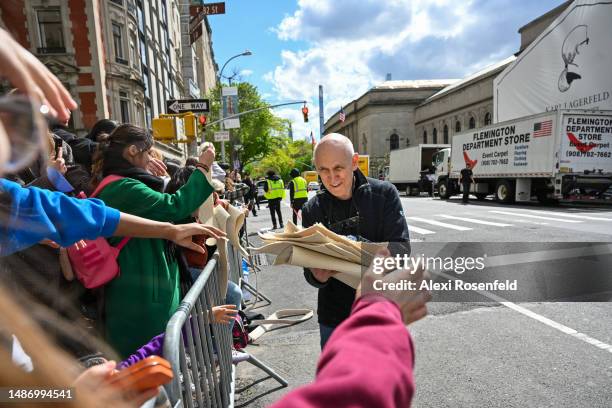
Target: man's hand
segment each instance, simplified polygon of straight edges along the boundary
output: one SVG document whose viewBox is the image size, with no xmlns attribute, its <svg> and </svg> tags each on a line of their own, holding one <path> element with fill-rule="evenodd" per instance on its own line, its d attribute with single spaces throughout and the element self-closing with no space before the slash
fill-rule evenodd
<svg viewBox="0 0 612 408">
<path fill-rule="evenodd" d="M 326 269 L 314 268 L 310 268 L 311 271 L 315 279 L 321 283 L 326 283 L 329 279 L 330 278 L 338 273 L 337 271 L 328 270 Z"/>
<path fill-rule="evenodd" d="M 420 268 L 413 272 L 409 269 L 396 270 L 381 274 L 374 274 L 373 269 L 374 261 L 363 277 L 360 285 L 357 290 L 356 298 L 359 298 L 362 294 L 373 293 L 381 295 L 397 304 L 400 309 L 405 324 L 409 324 L 423 318 L 427 313 L 426 303 L 431 299 L 431 295 L 429 291 L 425 290 L 418 290 L 422 281 L 429 278 L 428 274 L 424 269 Z M 410 281 L 414 282 L 415 290 L 374 290 L 373 285 L 375 280 L 380 280 L 386 283 L 398 283 L 402 281 Z M 388 257 L 390 254 L 387 249 L 382 249 L 377 252 L 375 259 Z M 378 265 L 383 265 L 383 262 L 377 262 Z"/>
<path fill-rule="evenodd" d="M 168 239 L 183 247 L 193 250 L 200 253 L 205 253 L 202 247 L 192 241 L 192 236 L 197 235 L 203 235 L 217 239 L 224 239 L 226 235 L 225 233 L 217 228 L 196 223 L 192 223 L 188 224 L 171 225 L 170 230 L 167 239 Z"/>
</svg>

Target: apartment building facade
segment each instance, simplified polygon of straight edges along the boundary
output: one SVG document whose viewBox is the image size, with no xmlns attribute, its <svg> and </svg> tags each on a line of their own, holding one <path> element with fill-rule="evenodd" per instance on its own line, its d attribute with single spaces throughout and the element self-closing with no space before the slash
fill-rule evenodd
<svg viewBox="0 0 612 408">
<path fill-rule="evenodd" d="M 3 0 L 0 4 L 0 23 L 24 46 L 40 59 L 65 85 L 79 105 L 68 126 L 79 135 L 84 135 L 98 119 L 107 118 L 150 128 L 152 119 L 166 112 L 166 100 L 174 98 L 193 98 L 203 96 L 216 82 L 216 66 L 212 49 L 211 32 L 207 19 L 203 19 L 203 35 L 194 42 L 182 43 L 189 35 L 189 27 L 182 24 L 181 14 L 190 12 L 177 0 Z M 185 157 L 181 145 L 159 145 L 167 156 Z M 185 72 L 183 63 L 186 59 L 195 61 L 189 72 Z"/>
</svg>

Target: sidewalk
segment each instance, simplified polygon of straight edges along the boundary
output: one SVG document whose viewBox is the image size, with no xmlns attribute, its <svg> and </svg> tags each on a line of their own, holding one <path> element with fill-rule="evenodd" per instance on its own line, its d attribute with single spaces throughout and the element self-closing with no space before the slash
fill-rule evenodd
<svg viewBox="0 0 612 408">
<path fill-rule="evenodd" d="M 255 344 L 248 346 L 246 350 L 266 364 L 289 382 L 289 387 L 280 389 L 277 382 L 271 379 L 261 382 L 235 396 L 235 406 L 265 407 L 278 400 L 289 391 L 313 380 L 320 351 L 318 326 L 316 318 L 317 289 L 309 285 L 304 279 L 302 269 L 288 266 L 265 266 L 257 278 L 252 274 L 249 279 L 249 283 L 256 287 L 272 301 L 272 305 L 254 310 L 267 316 L 279 309 L 292 308 L 308 308 L 315 311 L 315 316 L 308 321 L 291 327 L 269 332 L 260 337 Z M 258 212 L 258 217 L 249 216 L 247 223 L 249 238 L 252 245 L 259 246 L 261 242 L 256 235 L 261 228 L 271 228 L 271 222 L 269 210 L 264 202 Z M 238 365 L 236 376 L 236 388 L 239 389 L 264 377 L 266 374 L 248 363 L 242 363 Z M 284 223 L 291 219 L 291 210 L 283 203 L 282 210 Z M 273 259 L 268 258 L 269 264 Z"/>
</svg>

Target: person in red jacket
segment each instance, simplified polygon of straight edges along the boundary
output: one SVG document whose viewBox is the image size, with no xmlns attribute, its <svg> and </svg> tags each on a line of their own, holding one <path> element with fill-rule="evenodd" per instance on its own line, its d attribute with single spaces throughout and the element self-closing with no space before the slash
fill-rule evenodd
<svg viewBox="0 0 612 408">
<path fill-rule="evenodd" d="M 364 276 L 349 318 L 342 322 L 334 332 L 326 345 L 318 362 L 316 378 L 313 383 L 294 390 L 272 406 L 272 408 L 357 407 L 374 407 L 378 408 L 409 407 L 415 391 L 413 372 L 415 353 L 410 335 L 405 325 L 423 318 L 427 314 L 426 303 L 432 297 L 428 291 L 377 291 L 372 286 L 374 280 L 379 279 L 385 282 L 399 282 L 406 279 L 415 281 L 417 289 L 426 275 L 422 269 L 413 274 L 408 270 L 397 271 L 383 276 L 374 274 L 370 269 Z M 390 255 L 387 250 L 376 255 L 385 257 Z"/>
</svg>

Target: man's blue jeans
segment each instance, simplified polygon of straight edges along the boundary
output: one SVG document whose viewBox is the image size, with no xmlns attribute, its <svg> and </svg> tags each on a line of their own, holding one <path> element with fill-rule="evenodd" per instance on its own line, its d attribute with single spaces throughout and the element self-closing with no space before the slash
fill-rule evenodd
<svg viewBox="0 0 612 408">
<path fill-rule="evenodd" d="M 320 341 L 321 351 L 331 336 L 336 327 L 337 326 L 329 326 L 319 323 L 320 333 Z"/>
</svg>

